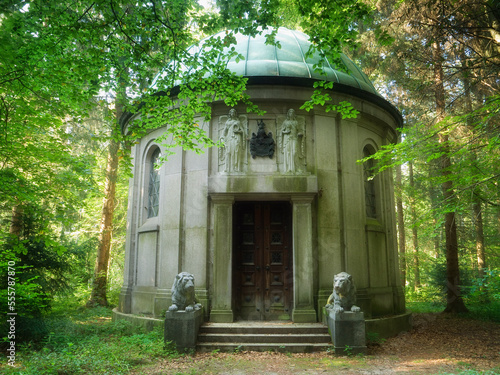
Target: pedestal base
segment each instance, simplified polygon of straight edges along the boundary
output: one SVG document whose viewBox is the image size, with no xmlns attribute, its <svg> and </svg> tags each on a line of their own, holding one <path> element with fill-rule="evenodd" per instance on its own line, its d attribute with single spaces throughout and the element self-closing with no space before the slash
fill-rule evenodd
<svg viewBox="0 0 500 375">
<path fill-rule="evenodd" d="M 301 309 L 295 308 L 292 312 L 292 321 L 295 323 L 313 323 L 317 322 L 316 310 L 312 309 Z"/>
<path fill-rule="evenodd" d="M 358 353 L 366 354 L 367 350 L 366 344 L 365 327 L 364 313 L 360 312 L 345 312 L 337 313 L 332 310 L 334 309 L 326 309 L 327 314 L 327 321 L 330 333 L 335 350 L 335 354 L 340 355 L 360 354 Z"/>
<path fill-rule="evenodd" d="M 211 310 L 210 315 L 210 321 L 216 323 L 232 323 L 234 320 L 234 316 L 232 310 Z"/>
<path fill-rule="evenodd" d="M 174 311 L 176 312 L 166 311 L 164 335 L 165 342 L 170 341 L 175 342 L 177 350 L 184 351 L 195 350 L 199 329 L 203 321 L 203 310 L 199 309 L 191 312 L 181 311 Z"/>
</svg>

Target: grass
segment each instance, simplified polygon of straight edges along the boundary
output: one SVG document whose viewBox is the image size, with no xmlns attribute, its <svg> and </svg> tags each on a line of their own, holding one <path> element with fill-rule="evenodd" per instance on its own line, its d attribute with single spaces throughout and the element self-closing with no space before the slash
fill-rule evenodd
<svg viewBox="0 0 500 375">
<path fill-rule="evenodd" d="M 445 307 L 441 302 L 432 302 L 424 301 L 426 302 L 418 301 L 407 301 L 406 304 L 406 308 L 412 312 L 417 313 L 438 313 L 443 311 Z"/>
<path fill-rule="evenodd" d="M 178 353 L 170 346 L 164 347 L 163 332 L 159 329 L 147 333 L 125 321 L 111 322 L 111 309 L 97 308 L 88 310 L 66 311 L 64 314 L 56 309 L 51 315 L 47 317 L 45 323 L 49 333 L 42 341 L 18 344 L 16 348 L 16 368 L 5 366 L 7 362 L 5 355 L 0 356 L 2 366 L 0 372 L 7 374 L 39 375 L 50 374 L 126 374 L 134 367 L 148 363 L 157 358 L 179 357 Z"/>
<path fill-rule="evenodd" d="M 47 334 L 43 339 L 37 342 L 16 343 L 16 368 L 8 367 L 5 352 L 0 353 L 0 373 L 8 375 L 14 374 L 25 375 L 64 374 L 127 374 L 133 371 L 140 373 L 144 369 L 149 367 L 162 360 L 169 360 L 183 356 L 182 360 L 190 360 L 174 350 L 172 346 L 164 347 L 162 330 L 158 329 L 148 332 L 125 321 L 111 322 L 111 309 L 103 308 L 85 309 L 72 304 L 54 306 L 52 313 L 46 317 L 44 324 Z M 233 368 L 243 372 L 263 368 L 265 362 L 259 361 L 258 356 L 240 357 L 236 355 L 220 356 L 215 350 L 204 368 L 195 367 L 178 374 L 218 373 L 228 368 Z M 354 357 L 336 358 L 326 353 L 324 357 L 312 358 L 291 355 L 287 357 L 295 369 L 321 369 L 328 370 L 362 368 L 367 365 L 367 359 Z M 469 304 L 470 312 L 466 316 L 475 319 L 498 321 L 500 306 L 497 302 L 488 304 Z M 407 302 L 408 309 L 414 312 L 426 313 L 444 311 L 444 304 L 435 302 L 414 302 Z M 476 372 L 470 369 L 464 369 L 460 375 L 490 375 L 495 372 Z M 378 341 L 377 337 L 372 337 L 371 341 Z"/>
<path fill-rule="evenodd" d="M 465 317 L 478 320 L 497 322 L 500 322 L 500 301 L 490 301 L 487 303 L 479 303 L 466 300 L 466 306 L 470 309 L 468 313 L 460 314 Z M 439 313 L 444 311 L 445 307 L 445 303 L 438 301 L 407 301 L 406 304 L 407 309 L 415 313 Z"/>
</svg>

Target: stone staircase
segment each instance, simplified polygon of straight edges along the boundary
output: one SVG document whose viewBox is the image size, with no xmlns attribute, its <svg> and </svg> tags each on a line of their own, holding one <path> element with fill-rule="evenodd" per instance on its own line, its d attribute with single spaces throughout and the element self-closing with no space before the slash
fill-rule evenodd
<svg viewBox="0 0 500 375">
<path fill-rule="evenodd" d="M 210 352 L 216 350 L 223 352 L 246 351 L 268 351 L 297 353 L 302 352 L 323 351 L 329 348 L 333 349 L 327 326 L 320 323 L 263 322 L 248 322 L 224 323 L 205 323 L 200 328 L 197 345 L 197 350 L 203 352 Z"/>
</svg>

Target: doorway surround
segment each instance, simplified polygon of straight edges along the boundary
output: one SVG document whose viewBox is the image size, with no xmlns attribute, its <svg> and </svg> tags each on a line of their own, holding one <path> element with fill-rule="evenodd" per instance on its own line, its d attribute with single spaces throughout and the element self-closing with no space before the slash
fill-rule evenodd
<svg viewBox="0 0 500 375">
<path fill-rule="evenodd" d="M 233 299 L 233 206 L 236 201 L 289 201 L 292 206 L 292 214 L 293 300 L 291 316 L 292 321 L 298 323 L 317 322 L 317 315 L 314 305 L 314 268 L 313 203 L 318 191 L 316 176 L 284 176 L 271 179 L 260 176 L 254 176 L 252 192 L 241 192 L 240 188 L 244 178 L 244 185 L 248 188 L 249 176 L 216 176 L 209 178 L 209 193 L 212 216 L 213 272 L 213 281 L 211 293 L 211 302 L 210 321 L 220 323 L 234 322 L 235 318 Z"/>
</svg>

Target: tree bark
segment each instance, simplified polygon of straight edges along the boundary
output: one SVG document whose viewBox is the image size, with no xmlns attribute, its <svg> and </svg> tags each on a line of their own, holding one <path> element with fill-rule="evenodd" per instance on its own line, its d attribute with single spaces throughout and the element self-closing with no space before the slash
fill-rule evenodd
<svg viewBox="0 0 500 375">
<path fill-rule="evenodd" d="M 401 165 L 396 165 L 396 178 L 397 200 L 397 212 L 398 228 L 399 250 L 400 272 L 401 272 L 402 284 L 404 287 L 406 284 L 406 242 L 405 229 L 404 216 L 402 196 L 402 176 Z"/>
<path fill-rule="evenodd" d="M 95 266 L 93 284 L 90 300 L 87 303 L 87 307 L 99 306 L 108 306 L 107 293 L 108 270 L 110 257 L 113 227 L 113 219 L 115 207 L 116 185 L 119 161 L 118 155 L 120 144 L 117 139 L 116 128 L 120 117 L 122 113 L 122 107 L 117 103 L 115 103 L 116 109 L 115 116 L 116 120 L 112 132 L 108 149 L 105 189 L 105 195 L 103 203 L 100 226 L 99 242 Z"/>
<path fill-rule="evenodd" d="M 474 191 L 474 199 L 472 207 L 474 217 L 474 221 L 476 244 L 476 257 L 477 261 L 478 277 L 483 278 L 486 265 L 485 252 L 485 246 L 483 225 L 482 212 L 482 205 L 481 200 L 478 195 L 478 191 Z M 463 80 L 464 88 L 465 114 L 472 115 L 473 109 L 470 79 L 467 73 L 467 58 L 464 50 L 461 54 L 462 62 L 462 67 L 464 72 L 462 80 Z M 467 128 L 474 133 L 474 126 L 469 115 L 466 120 Z M 475 166 L 477 163 L 477 154 L 473 150 L 470 155 L 471 159 L 471 165 Z"/>
<path fill-rule="evenodd" d="M 456 198 L 453 187 L 453 183 L 451 179 L 451 169 L 452 163 L 449 151 L 449 138 L 448 134 L 444 132 L 439 132 L 438 137 L 442 154 L 439 167 L 444 180 L 442 187 L 445 209 L 445 231 L 446 253 L 447 267 L 446 265 L 447 293 L 447 305 L 444 311 L 452 313 L 468 311 L 461 296 L 458 251 L 458 241 L 455 214 L 453 210 L 453 202 Z M 445 102 L 444 75 L 442 63 L 442 52 L 440 42 L 433 42 L 433 49 L 435 94 L 437 122 L 443 121 L 445 117 Z"/>
<path fill-rule="evenodd" d="M 21 235 L 23 220 L 23 210 L 21 206 L 19 205 L 15 205 L 12 209 L 12 217 L 10 226 L 9 231 L 9 233 L 18 237 Z"/>
<path fill-rule="evenodd" d="M 476 201 L 473 205 L 473 210 L 475 222 L 476 244 L 477 265 L 478 269 L 478 274 L 479 278 L 483 278 L 486 266 L 485 247 L 484 235 L 482 213 L 482 205 L 479 199 L 476 199 Z"/>
<path fill-rule="evenodd" d="M 434 230 L 438 230 L 436 235 L 433 236 L 434 258 L 439 259 L 441 252 L 441 239 L 442 233 L 441 229 L 436 229 L 439 227 L 438 223 L 438 219 L 437 215 L 433 215 L 432 222 Z M 428 191 L 429 191 L 429 197 L 432 210 L 434 212 L 436 211 L 439 204 L 438 191 L 434 186 L 431 186 Z M 435 178 L 432 166 L 429 170 L 429 179 L 431 180 Z"/>
<path fill-rule="evenodd" d="M 419 263 L 419 253 L 418 234 L 418 230 L 416 224 L 417 219 L 417 215 L 415 205 L 415 198 L 412 196 L 410 198 L 410 208 L 412 220 L 412 239 L 414 251 L 413 250 L 414 270 L 414 290 L 417 290 L 421 285 Z M 413 167 L 413 163 L 409 163 L 409 182 L 410 186 L 411 194 L 415 194 L 414 171 Z"/>
</svg>

